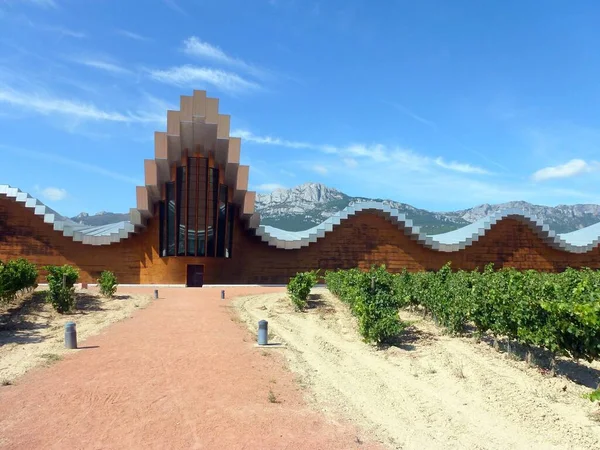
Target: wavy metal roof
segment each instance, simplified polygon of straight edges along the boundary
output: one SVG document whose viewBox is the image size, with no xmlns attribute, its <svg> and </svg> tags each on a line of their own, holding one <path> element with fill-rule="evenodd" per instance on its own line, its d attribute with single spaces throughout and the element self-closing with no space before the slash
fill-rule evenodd
<svg viewBox="0 0 600 450">
<path fill-rule="evenodd" d="M 420 232 L 420 228 L 398 210 L 379 202 L 363 202 L 355 204 L 344 209 L 317 226 L 307 230 L 296 232 L 290 232 L 267 226 L 259 226 L 254 232 L 268 245 L 284 249 L 295 249 L 307 246 L 321 238 L 349 217 L 364 211 L 368 211 L 385 218 L 394 224 L 413 240 L 428 248 L 439 251 L 448 252 L 458 251 L 471 245 L 482 237 L 497 223 L 506 218 L 516 219 L 526 224 L 544 241 L 551 247 L 573 253 L 586 253 L 598 246 L 600 242 L 600 222 L 586 228 L 569 233 L 557 234 L 539 219 L 520 210 L 514 209 L 508 209 L 489 216 L 459 229 L 446 233 L 434 235 L 427 235 Z"/>
<path fill-rule="evenodd" d="M 313 228 L 296 232 L 291 232 L 268 226 L 261 225 L 250 229 L 265 242 L 271 246 L 282 249 L 298 249 L 309 245 L 324 237 L 343 221 L 361 212 L 369 212 L 379 215 L 394 224 L 408 236 L 425 247 L 442 252 L 458 251 L 472 245 L 497 223 L 506 218 L 516 219 L 526 224 L 543 240 L 551 247 L 573 253 L 583 253 L 591 251 L 600 244 L 600 223 L 569 233 L 557 234 L 540 220 L 520 210 L 512 209 L 505 210 L 453 231 L 435 235 L 427 235 L 420 232 L 420 228 L 399 211 L 383 203 L 377 202 L 361 202 L 348 207 Z M 91 245 L 109 245 L 127 238 L 137 230 L 131 222 L 124 221 L 101 226 L 85 226 L 64 218 L 35 198 L 19 189 L 0 184 L 0 195 L 21 204 L 26 208 L 32 210 L 33 214 L 43 217 L 45 223 L 51 224 L 54 230 L 78 242 Z"/>
<path fill-rule="evenodd" d="M 54 230 L 60 232 L 67 237 L 71 237 L 74 241 L 92 245 L 108 245 L 119 241 L 128 238 L 131 233 L 135 232 L 135 228 L 133 224 L 129 222 L 122 222 L 101 226 L 88 226 L 79 224 L 63 217 L 45 205 L 39 200 L 24 192 L 19 189 L 6 185 L 0 185 L 0 195 L 12 200 L 26 208 L 31 210 L 33 214 L 42 217 L 45 223 L 52 225 Z"/>
</svg>

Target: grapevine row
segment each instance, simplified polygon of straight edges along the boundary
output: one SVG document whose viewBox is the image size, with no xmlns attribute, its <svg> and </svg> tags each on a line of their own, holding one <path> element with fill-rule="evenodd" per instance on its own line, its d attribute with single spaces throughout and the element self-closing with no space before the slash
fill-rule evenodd
<svg viewBox="0 0 600 450">
<path fill-rule="evenodd" d="M 19 292 L 32 289 L 37 286 L 37 278 L 38 274 L 36 266 L 23 259 L 11 260 L 4 263 L 0 261 L 0 303 L 6 303 L 14 300 Z"/>
<path fill-rule="evenodd" d="M 511 269 L 493 270 L 493 266 L 488 264 L 483 271 L 452 271 L 448 264 L 436 272 L 402 273 L 394 275 L 387 273 L 382 266 L 365 273 L 355 269 L 326 273 L 326 281 L 330 291 L 349 304 L 355 313 L 364 315 L 364 309 L 368 310 L 367 317 L 376 316 L 376 326 L 387 328 L 378 316 L 391 318 L 390 311 L 405 307 L 419 307 L 432 316 L 436 322 L 452 333 L 463 333 L 468 323 L 474 326 L 479 334 L 490 333 L 495 337 L 503 336 L 527 346 L 546 348 L 554 355 L 561 355 L 589 360 L 598 359 L 600 355 L 600 271 L 570 269 L 558 274 Z M 366 340 L 382 341 L 365 336 Z"/>
</svg>

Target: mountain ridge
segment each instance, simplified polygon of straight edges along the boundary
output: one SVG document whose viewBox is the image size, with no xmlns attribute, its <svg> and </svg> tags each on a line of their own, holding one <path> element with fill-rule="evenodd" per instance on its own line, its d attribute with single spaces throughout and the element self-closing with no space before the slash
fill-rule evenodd
<svg viewBox="0 0 600 450">
<path fill-rule="evenodd" d="M 292 231 L 299 231 L 310 228 L 322 222 L 332 215 L 350 205 L 366 201 L 378 201 L 390 206 L 405 214 L 427 234 L 436 234 L 455 230 L 502 210 L 515 208 L 540 218 L 558 233 L 570 232 L 600 222 L 600 205 L 594 204 L 558 205 L 554 207 L 534 204 L 523 201 L 514 201 L 496 204 L 483 204 L 462 210 L 435 212 L 417 208 L 411 205 L 388 199 L 360 197 L 352 197 L 338 190 L 319 183 L 307 183 L 288 189 L 278 189 L 269 194 L 256 194 L 256 209 L 261 215 L 261 224 Z"/>
<path fill-rule="evenodd" d="M 534 204 L 520 200 L 497 204 L 482 204 L 470 208 L 453 211 L 437 212 L 420 209 L 408 204 L 388 199 L 361 197 L 353 197 L 321 183 L 305 183 L 289 189 L 279 189 L 267 194 L 256 193 L 256 210 L 261 216 L 261 225 L 267 225 L 290 231 L 300 231 L 314 227 L 341 210 L 356 203 L 368 201 L 378 201 L 390 206 L 405 214 L 427 234 L 436 234 L 455 230 L 501 210 L 515 208 L 536 216 L 558 233 L 570 232 L 600 222 L 600 205 L 592 204 L 558 205 L 554 207 Z M 103 211 L 93 215 L 83 212 L 71 218 L 74 222 L 91 226 L 99 226 L 111 223 L 129 220 L 129 214 Z"/>
</svg>

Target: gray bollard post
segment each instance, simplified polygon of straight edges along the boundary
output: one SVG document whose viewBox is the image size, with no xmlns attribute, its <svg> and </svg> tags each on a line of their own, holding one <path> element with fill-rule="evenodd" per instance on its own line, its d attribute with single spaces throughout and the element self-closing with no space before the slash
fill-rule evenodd
<svg viewBox="0 0 600 450">
<path fill-rule="evenodd" d="M 221 290 L 221 299 L 225 299 L 225 290 Z"/>
<path fill-rule="evenodd" d="M 159 293 L 158 295 L 158 290 L 154 290 L 154 299 L 158 299 L 159 297 L 158 298 Z"/>
<path fill-rule="evenodd" d="M 262 320 L 258 322 L 258 345 L 267 345 L 268 343 L 268 323 L 266 320 Z"/>
<path fill-rule="evenodd" d="M 65 348 L 72 349 L 77 349 L 77 343 L 76 324 L 73 322 L 67 322 L 65 325 Z"/>
</svg>

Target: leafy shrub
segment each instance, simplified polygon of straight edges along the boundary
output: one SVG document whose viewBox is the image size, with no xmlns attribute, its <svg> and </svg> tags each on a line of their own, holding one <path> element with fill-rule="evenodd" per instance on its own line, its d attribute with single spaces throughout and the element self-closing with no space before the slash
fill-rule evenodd
<svg viewBox="0 0 600 450">
<path fill-rule="evenodd" d="M 363 272 L 357 269 L 353 269 L 345 271 L 330 272 L 326 273 L 326 282 L 330 291 L 350 306 L 351 311 L 358 318 L 359 330 L 365 341 L 380 344 L 393 342 L 406 325 L 400 319 L 398 313 L 400 302 L 396 293 L 396 284 L 393 276 L 385 270 L 385 266 L 371 268 L 370 272 Z"/>
<path fill-rule="evenodd" d="M 496 338 L 502 336 L 525 345 L 545 348 L 553 354 L 585 359 L 589 361 L 600 358 L 600 271 L 567 269 L 564 273 L 542 273 L 530 270 L 524 272 L 509 268 L 495 271 L 491 263 L 481 272 L 452 271 L 449 264 L 436 272 L 401 273 L 396 275 L 386 274 L 384 268 L 374 269 L 368 273 L 355 269 L 326 273 L 326 283 L 331 292 L 347 303 L 358 318 L 361 332 L 366 340 L 380 342 L 391 337 L 395 327 L 401 328 L 392 312 L 397 308 L 419 306 L 439 324 L 452 333 L 461 333 L 467 323 L 472 323 L 479 334 L 490 333 Z"/>
<path fill-rule="evenodd" d="M 587 394 L 584 394 L 584 397 L 589 399 L 589 400 L 593 402 L 595 401 L 599 401 L 600 403 L 600 388 L 599 388 Z"/>
<path fill-rule="evenodd" d="M 47 301 L 52 304 L 55 310 L 61 314 L 69 312 L 73 309 L 75 302 L 75 290 L 74 285 L 77 281 L 79 276 L 79 271 L 75 268 L 68 265 L 62 266 L 47 266 L 44 268 L 48 273 L 47 277 L 49 289 L 47 292 Z"/>
<path fill-rule="evenodd" d="M 98 280 L 101 295 L 108 298 L 112 298 L 117 291 L 118 283 L 117 279 L 114 273 L 110 271 L 103 271 L 100 276 Z"/>
<path fill-rule="evenodd" d="M 298 273 L 293 277 L 289 281 L 287 288 L 288 293 L 296 310 L 301 311 L 305 309 L 307 305 L 307 300 L 311 290 L 317 282 L 317 272 L 314 271 Z"/>
<path fill-rule="evenodd" d="M 5 263 L 0 262 L 0 303 L 6 303 L 12 301 L 20 291 L 34 289 L 37 285 L 37 280 L 38 272 L 35 265 L 24 259 L 18 259 L 16 260 L 10 260 Z"/>
<path fill-rule="evenodd" d="M 372 268 L 363 278 L 362 293 L 355 307 L 359 320 L 359 327 L 361 334 L 367 342 L 372 342 L 380 344 L 393 342 L 405 327 L 399 317 L 399 304 L 394 285 L 394 277 L 385 270 L 385 266 Z"/>
</svg>

